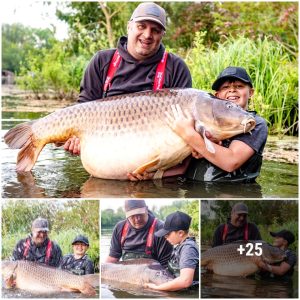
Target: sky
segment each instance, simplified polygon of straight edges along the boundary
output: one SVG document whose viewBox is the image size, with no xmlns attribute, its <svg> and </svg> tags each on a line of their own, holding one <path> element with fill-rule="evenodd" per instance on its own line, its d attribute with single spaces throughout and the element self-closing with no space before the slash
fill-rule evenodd
<svg viewBox="0 0 300 300">
<path fill-rule="evenodd" d="M 51 4 L 47 5 L 42 4 L 45 1 L 27 0 L 5 0 L 0 3 L 1 8 L 0 11 L 0 17 L 1 23 L 11 24 L 14 23 L 18 23 L 35 28 L 48 28 L 53 29 L 54 25 L 56 28 L 56 39 L 62 40 L 67 37 L 67 24 L 57 19 L 55 15 L 56 7 L 58 4 L 60 8 L 64 6 L 64 3 L 61 1 L 51 1 Z"/>
</svg>

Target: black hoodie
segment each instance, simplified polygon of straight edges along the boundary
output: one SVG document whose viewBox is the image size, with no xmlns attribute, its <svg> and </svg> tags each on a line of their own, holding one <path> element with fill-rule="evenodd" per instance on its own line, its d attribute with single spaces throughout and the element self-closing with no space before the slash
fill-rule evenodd
<svg viewBox="0 0 300 300">
<path fill-rule="evenodd" d="M 122 58 L 121 62 L 113 77 L 107 96 L 132 93 L 147 90 L 152 90 L 157 66 L 163 55 L 165 50 L 164 46 L 161 44 L 156 54 L 146 60 L 138 61 L 129 54 L 127 50 L 127 37 L 121 37 L 118 43 L 117 48 Z M 91 60 L 85 71 L 85 73 L 80 85 L 80 93 L 78 102 L 85 102 L 103 98 L 103 88 L 110 62 L 116 49 L 98 51 Z M 168 53 L 168 56 L 165 73 L 164 88 L 188 88 L 192 87 L 192 81 L 190 73 L 186 65 L 182 59 L 172 53 Z"/>
</svg>

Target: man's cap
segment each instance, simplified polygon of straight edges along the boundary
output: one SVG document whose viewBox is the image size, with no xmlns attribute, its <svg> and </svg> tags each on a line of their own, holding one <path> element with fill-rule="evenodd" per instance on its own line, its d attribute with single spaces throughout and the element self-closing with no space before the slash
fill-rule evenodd
<svg viewBox="0 0 300 300">
<path fill-rule="evenodd" d="M 145 201 L 140 199 L 128 199 L 130 200 L 125 200 L 125 210 L 126 218 L 128 218 L 133 215 L 141 214 L 145 214 L 148 210 Z"/>
<path fill-rule="evenodd" d="M 162 237 L 172 231 L 184 230 L 188 230 L 190 226 L 191 221 L 191 217 L 185 213 L 178 211 L 167 216 L 163 228 L 155 232 L 155 236 Z"/>
<path fill-rule="evenodd" d="M 294 235 L 291 231 L 283 229 L 284 230 L 282 230 L 278 232 L 270 232 L 270 235 L 273 237 L 281 237 L 285 239 L 288 243 L 288 244 L 292 244 L 295 240 L 295 236 Z"/>
<path fill-rule="evenodd" d="M 226 68 L 219 74 L 219 75 L 215 81 L 212 85 L 212 89 L 214 90 L 218 90 L 223 83 L 228 79 L 236 79 L 240 80 L 245 83 L 251 85 L 249 86 L 253 87 L 253 85 L 250 77 L 245 69 L 241 67 L 236 67 L 230 66 Z"/>
<path fill-rule="evenodd" d="M 165 31 L 166 29 L 166 14 L 164 9 L 158 5 L 154 3 L 150 2 L 145 2 L 147 3 L 142 3 L 137 6 L 132 15 L 130 19 L 130 21 L 134 21 L 134 22 L 147 20 L 148 21 L 152 21 L 157 23 L 161 26 L 162 26 Z"/>
<path fill-rule="evenodd" d="M 89 246 L 89 242 L 88 238 L 82 235 L 77 235 L 74 239 L 72 243 L 72 245 L 73 245 L 78 242 L 84 243 L 85 245 Z"/>
<path fill-rule="evenodd" d="M 40 217 L 36 219 L 32 222 L 32 229 L 36 229 L 38 231 L 49 231 L 49 227 L 48 220 L 43 218 L 40 218 Z"/>
<path fill-rule="evenodd" d="M 232 213 L 241 214 L 248 214 L 248 209 L 247 205 L 246 205 L 243 203 L 238 203 L 236 204 L 232 207 L 231 213 L 232 211 Z"/>
</svg>

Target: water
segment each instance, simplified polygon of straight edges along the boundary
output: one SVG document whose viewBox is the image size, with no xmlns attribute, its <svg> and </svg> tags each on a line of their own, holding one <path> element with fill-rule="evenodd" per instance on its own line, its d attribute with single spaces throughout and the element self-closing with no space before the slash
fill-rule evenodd
<svg viewBox="0 0 300 300">
<path fill-rule="evenodd" d="M 199 298 L 199 290 L 185 291 L 187 290 L 176 292 L 160 292 L 152 290 L 142 288 L 138 288 L 135 286 L 130 287 L 125 290 L 113 288 L 106 284 L 101 283 L 101 298 Z M 100 261 L 104 262 L 109 253 L 110 242 L 112 233 L 112 229 L 102 228 L 101 230 Z"/>
<path fill-rule="evenodd" d="M 298 272 L 294 272 L 293 279 L 289 282 L 279 281 L 263 280 L 251 277 L 249 278 L 239 277 L 221 276 L 219 275 L 206 273 L 201 275 L 201 297 L 204 298 L 298 298 Z"/>
<path fill-rule="evenodd" d="M 31 172 L 19 174 L 15 171 L 15 167 L 18 150 L 7 148 L 3 141 L 3 137 L 7 130 L 19 123 L 43 116 L 46 113 L 8 112 L 2 112 L 1 146 L 2 154 L 2 198 L 75 198 L 79 197 L 86 198 L 105 198 L 109 197 L 124 198 L 132 197 L 151 198 L 272 198 L 298 198 L 298 165 L 268 161 L 264 161 L 261 174 L 256 183 L 252 184 L 222 183 L 211 183 L 184 181 L 169 179 L 158 181 L 131 182 L 125 181 L 107 180 L 92 178 L 83 168 L 79 157 L 73 156 L 62 149 L 48 144 L 42 151 L 35 166 Z"/>
</svg>

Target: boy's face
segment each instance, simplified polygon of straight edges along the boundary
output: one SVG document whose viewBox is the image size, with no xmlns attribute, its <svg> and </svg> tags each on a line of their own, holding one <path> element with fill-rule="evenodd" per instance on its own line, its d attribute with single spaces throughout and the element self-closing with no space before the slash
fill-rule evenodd
<svg viewBox="0 0 300 300">
<path fill-rule="evenodd" d="M 89 246 L 81 242 L 75 242 L 77 243 L 73 244 L 73 252 L 75 255 L 82 256 L 85 254 Z"/>
<path fill-rule="evenodd" d="M 177 231 L 173 231 L 169 232 L 166 236 L 165 234 L 165 238 L 171 245 L 175 245 L 180 244 L 183 238 L 183 236 L 184 232 L 181 230 Z"/>
<path fill-rule="evenodd" d="M 235 103 L 245 110 L 246 110 L 248 106 L 248 102 L 249 98 L 253 95 L 254 91 L 254 89 L 252 88 L 247 84 L 241 81 L 237 80 L 233 81 L 234 80 L 226 80 L 220 87 L 218 91 L 216 91 L 215 96 L 221 99 L 227 100 L 231 101 Z"/>
</svg>

